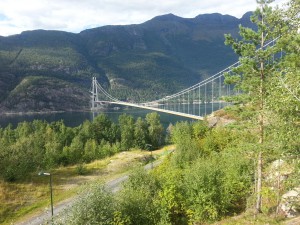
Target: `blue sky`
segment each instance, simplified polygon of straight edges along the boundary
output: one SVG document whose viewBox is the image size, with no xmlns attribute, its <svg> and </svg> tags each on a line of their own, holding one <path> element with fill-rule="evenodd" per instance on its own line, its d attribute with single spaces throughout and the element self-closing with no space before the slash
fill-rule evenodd
<svg viewBox="0 0 300 225">
<path fill-rule="evenodd" d="M 0 0 L 0 36 L 6 36 L 20 33 L 25 30 L 45 29 L 48 30 L 59 30 L 77 33 L 87 28 L 97 27 L 107 25 L 115 25 L 136 24 L 141 23 L 159 15 L 170 13 L 187 18 L 192 18 L 200 14 L 219 12 L 218 13 L 231 15 L 240 18 L 245 12 L 255 10 L 256 4 L 255 0 L 196 0 L 147 0 Z M 275 3 L 280 4 L 288 0 L 276 0 Z"/>
<path fill-rule="evenodd" d="M 8 19 L 6 16 L 0 13 L 0 21 L 4 21 Z"/>
</svg>

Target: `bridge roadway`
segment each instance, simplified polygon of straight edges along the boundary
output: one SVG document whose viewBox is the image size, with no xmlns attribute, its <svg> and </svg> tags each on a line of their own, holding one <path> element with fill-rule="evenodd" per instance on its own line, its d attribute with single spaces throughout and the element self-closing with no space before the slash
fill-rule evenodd
<svg viewBox="0 0 300 225">
<path fill-rule="evenodd" d="M 163 109 L 152 107 L 146 106 L 142 104 L 131 103 L 127 102 L 119 101 L 111 102 L 113 101 L 95 101 L 95 103 L 99 103 L 114 104 L 128 106 L 134 107 L 156 111 L 170 114 L 184 117 L 199 120 L 203 120 L 204 118 L 205 117 L 194 115 L 193 115 L 185 113 L 177 112 Z"/>
</svg>

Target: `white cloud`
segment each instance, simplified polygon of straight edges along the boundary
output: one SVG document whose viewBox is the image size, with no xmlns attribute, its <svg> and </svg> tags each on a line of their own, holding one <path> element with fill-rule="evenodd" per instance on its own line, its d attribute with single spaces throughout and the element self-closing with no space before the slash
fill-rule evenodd
<svg viewBox="0 0 300 225">
<path fill-rule="evenodd" d="M 96 27 L 106 25 L 126 24 L 141 23 L 159 15 L 170 13 L 183 17 L 192 18 L 200 14 L 216 12 L 240 17 L 246 12 L 256 9 L 256 0 L 240 0 L 236 1 L 228 0 L 209 0 L 205 1 L 197 0 L 155 0 L 151 1 L 147 0 L 58 0 L 0 0 L 0 35 L 4 36 L 19 33 L 25 30 L 41 29 L 58 30 L 62 30 L 72 32 L 79 32 L 87 28 Z M 276 0 L 279 2 L 285 1 L 283 0 Z"/>
</svg>

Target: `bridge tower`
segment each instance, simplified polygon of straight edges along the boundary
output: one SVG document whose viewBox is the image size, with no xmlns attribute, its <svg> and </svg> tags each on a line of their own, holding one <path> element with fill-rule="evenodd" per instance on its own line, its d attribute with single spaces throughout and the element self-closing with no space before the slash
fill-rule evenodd
<svg viewBox="0 0 300 225">
<path fill-rule="evenodd" d="M 96 77 L 93 77 L 92 83 L 91 98 L 92 107 L 91 108 L 92 111 L 96 110 L 96 108 L 97 108 L 95 104 L 97 104 L 94 102 L 98 101 L 98 97 L 97 82 Z"/>
</svg>

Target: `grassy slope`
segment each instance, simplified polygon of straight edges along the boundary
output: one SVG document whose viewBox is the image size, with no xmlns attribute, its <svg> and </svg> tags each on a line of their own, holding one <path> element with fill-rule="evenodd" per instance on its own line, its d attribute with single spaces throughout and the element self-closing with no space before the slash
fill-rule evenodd
<svg viewBox="0 0 300 225">
<path fill-rule="evenodd" d="M 77 166 L 64 167 L 52 170 L 53 178 L 53 184 L 54 206 L 59 202 L 69 198 L 75 195 L 84 183 L 96 181 L 106 182 L 120 176 L 137 166 L 142 165 L 148 162 L 150 154 L 151 152 L 135 150 L 128 152 L 122 152 L 114 156 L 102 160 L 98 160 L 85 165 L 85 175 L 78 175 Z M 10 224 L 17 221 L 22 221 L 42 211 L 49 206 L 49 179 L 46 177 L 41 177 L 36 174 L 32 174 L 31 176 L 20 182 L 14 183 L 7 183 L 0 180 L 0 224 Z M 168 146 L 160 150 L 153 151 L 153 155 L 160 156 L 172 146 Z"/>
</svg>

